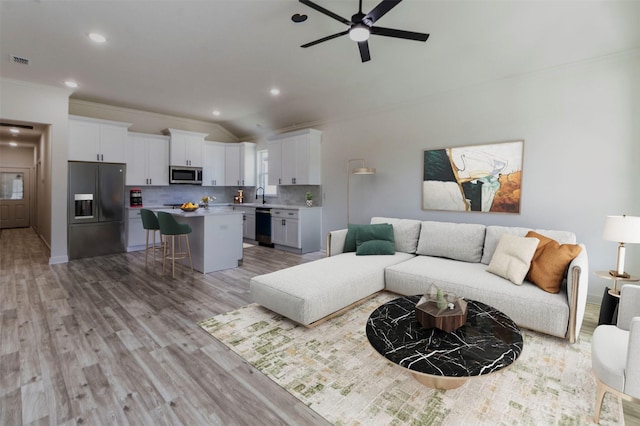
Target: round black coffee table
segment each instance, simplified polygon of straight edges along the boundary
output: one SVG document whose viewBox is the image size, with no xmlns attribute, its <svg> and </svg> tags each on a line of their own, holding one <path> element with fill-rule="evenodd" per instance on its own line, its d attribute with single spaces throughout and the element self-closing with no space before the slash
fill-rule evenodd
<svg viewBox="0 0 640 426">
<path fill-rule="evenodd" d="M 369 317 L 366 327 L 367 338 L 376 351 L 393 363 L 410 370 L 416 379 L 427 386 L 438 389 L 452 389 L 461 386 L 469 378 L 488 374 L 499 370 L 512 364 L 519 356 L 523 347 L 523 336 L 516 324 L 506 315 L 494 308 L 480 302 L 468 300 L 467 323 L 450 334 L 438 329 L 425 329 L 415 318 L 415 306 L 421 296 L 417 295 L 398 298 L 386 303 L 375 310 Z"/>
</svg>

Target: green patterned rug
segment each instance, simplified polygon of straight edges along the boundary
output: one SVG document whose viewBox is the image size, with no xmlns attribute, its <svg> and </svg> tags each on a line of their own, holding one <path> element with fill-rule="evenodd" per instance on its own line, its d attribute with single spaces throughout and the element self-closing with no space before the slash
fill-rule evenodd
<svg viewBox="0 0 640 426">
<path fill-rule="evenodd" d="M 202 321 L 198 325 L 331 423 L 338 425 L 383 425 L 387 424 L 454 425 L 584 425 L 593 423 L 596 384 L 591 371 L 589 338 L 583 338 L 573 346 L 562 340 L 524 329 L 524 349 L 518 360 L 509 368 L 487 376 L 470 380 L 458 389 L 443 391 L 433 390 L 418 383 L 407 371 L 388 362 L 369 345 L 365 333 L 365 324 L 369 315 L 376 307 L 398 296 L 387 293 L 382 293 L 342 315 L 309 330 L 255 304 Z M 621 403 L 607 394 L 601 415 L 600 425 L 624 425 Z"/>
</svg>

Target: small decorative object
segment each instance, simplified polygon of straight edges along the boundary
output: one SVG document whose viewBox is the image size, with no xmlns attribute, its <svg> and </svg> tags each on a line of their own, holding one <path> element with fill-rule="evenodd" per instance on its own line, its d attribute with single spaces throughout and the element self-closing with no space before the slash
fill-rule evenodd
<svg viewBox="0 0 640 426">
<path fill-rule="evenodd" d="M 313 203 L 313 196 L 311 192 L 306 192 L 306 204 L 308 207 L 312 207 Z"/>
<path fill-rule="evenodd" d="M 441 288 L 437 290 L 436 303 L 437 307 L 441 310 L 447 308 L 448 304 L 448 301 L 444 298 L 444 294 Z"/>
<path fill-rule="evenodd" d="M 206 210 L 207 208 L 207 211 L 209 207 L 209 203 L 215 201 L 216 197 L 207 195 L 202 197 L 202 202 Z"/>
<path fill-rule="evenodd" d="M 452 294 L 445 294 L 442 289 L 432 286 L 429 293 L 424 295 L 416 305 L 415 311 L 416 319 L 424 328 L 437 328 L 448 333 L 451 333 L 465 324 L 467 317 L 467 303 L 463 298 L 459 298 Z"/>
</svg>

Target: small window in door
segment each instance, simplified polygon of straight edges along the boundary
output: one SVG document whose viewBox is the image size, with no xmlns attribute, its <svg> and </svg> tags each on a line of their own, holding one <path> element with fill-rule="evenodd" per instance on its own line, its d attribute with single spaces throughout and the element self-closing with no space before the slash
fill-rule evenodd
<svg viewBox="0 0 640 426">
<path fill-rule="evenodd" d="M 22 200 L 24 197 L 24 173 L 6 172 L 2 172 L 0 175 L 0 199 L 5 200 Z"/>
</svg>

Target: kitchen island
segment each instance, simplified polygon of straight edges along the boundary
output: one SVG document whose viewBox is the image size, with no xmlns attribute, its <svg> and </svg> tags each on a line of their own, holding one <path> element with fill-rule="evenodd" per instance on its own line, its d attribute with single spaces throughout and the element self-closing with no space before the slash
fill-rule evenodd
<svg viewBox="0 0 640 426">
<path fill-rule="evenodd" d="M 192 232 L 189 236 L 193 268 L 199 272 L 206 273 L 237 267 L 243 256 L 243 214 L 239 211 L 235 211 L 230 208 L 212 208 L 208 210 L 203 207 L 194 212 L 184 212 L 178 209 L 151 209 L 157 212 L 162 211 L 173 215 L 179 223 L 185 223 L 190 225 Z M 183 263 L 188 265 L 188 259 L 184 259 Z"/>
</svg>

